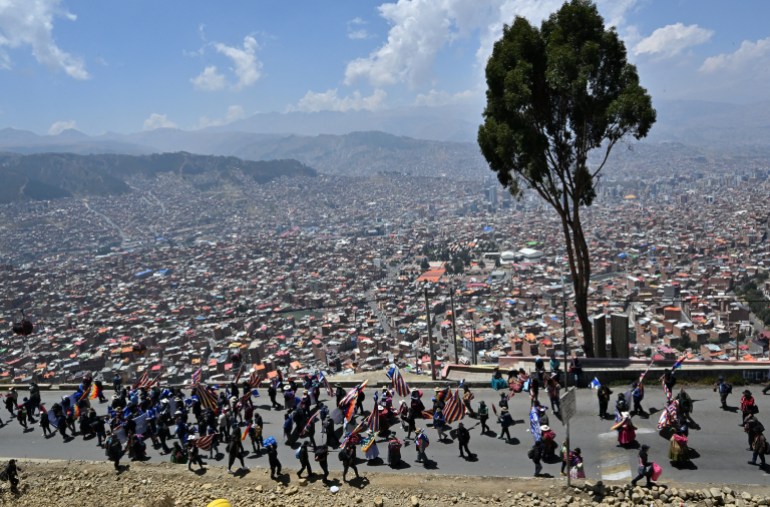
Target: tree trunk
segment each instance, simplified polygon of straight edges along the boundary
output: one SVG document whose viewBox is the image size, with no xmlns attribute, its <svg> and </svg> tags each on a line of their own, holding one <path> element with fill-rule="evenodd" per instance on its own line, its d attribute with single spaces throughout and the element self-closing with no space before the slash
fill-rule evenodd
<svg viewBox="0 0 770 507">
<path fill-rule="evenodd" d="M 592 326 L 588 313 L 588 292 L 590 284 L 590 255 L 581 224 L 578 206 L 573 206 L 571 218 L 566 212 L 561 214 L 563 230 L 575 296 L 575 310 L 582 329 L 584 345 L 583 347 L 586 357 L 594 357 Z"/>
</svg>

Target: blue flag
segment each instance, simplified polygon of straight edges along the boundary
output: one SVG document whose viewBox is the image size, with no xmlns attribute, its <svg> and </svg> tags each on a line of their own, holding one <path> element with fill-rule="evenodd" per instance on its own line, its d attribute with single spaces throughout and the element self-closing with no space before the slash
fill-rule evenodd
<svg viewBox="0 0 770 507">
<path fill-rule="evenodd" d="M 530 412 L 530 416 L 531 432 L 535 443 L 541 440 L 540 420 L 537 408 L 533 406 Z"/>
</svg>

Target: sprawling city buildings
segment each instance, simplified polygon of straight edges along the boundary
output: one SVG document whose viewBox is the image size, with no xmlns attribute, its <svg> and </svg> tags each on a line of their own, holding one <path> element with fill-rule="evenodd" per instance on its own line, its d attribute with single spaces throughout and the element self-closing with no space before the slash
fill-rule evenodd
<svg viewBox="0 0 770 507">
<path fill-rule="evenodd" d="M 485 174 L 461 180 L 410 177 L 393 172 L 358 178 L 327 176 L 278 180 L 268 184 L 199 193 L 172 176 L 132 183 L 136 190 L 128 196 L 17 203 L 0 207 L 1 306 L 4 319 L 0 349 L 0 380 L 67 382 L 87 372 L 100 372 L 109 380 L 116 371 L 128 379 L 146 370 L 169 381 L 185 381 L 198 367 L 212 380 L 233 378 L 238 362 L 269 377 L 319 369 L 342 372 L 380 369 L 390 363 L 429 370 L 428 327 L 434 337 L 437 365 L 459 362 L 495 363 L 500 356 L 562 355 L 566 339 L 570 354 L 582 354 L 581 328 L 576 320 L 561 231 L 555 214 L 531 193 L 516 201 Z M 739 293 L 750 281 L 768 295 L 770 187 L 768 166 L 755 162 L 669 161 L 635 171 L 615 170 L 603 178 L 596 203 L 582 213 L 592 255 L 592 284 L 589 299 L 598 356 L 678 358 L 685 350 L 693 360 L 766 360 L 769 335 Z M 35 332 L 26 338 L 10 332 L 22 309 L 35 322 Z"/>
</svg>

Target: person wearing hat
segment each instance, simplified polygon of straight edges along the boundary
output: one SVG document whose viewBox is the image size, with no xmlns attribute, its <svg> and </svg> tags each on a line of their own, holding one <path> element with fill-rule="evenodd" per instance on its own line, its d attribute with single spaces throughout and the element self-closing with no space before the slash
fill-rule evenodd
<svg viewBox="0 0 770 507">
<path fill-rule="evenodd" d="M 415 431 L 415 447 L 417 454 L 417 463 L 426 463 L 427 465 L 428 459 L 426 454 L 426 450 L 428 447 L 430 442 L 427 436 L 422 428 L 417 428 Z"/>
<path fill-rule="evenodd" d="M 653 471 L 653 463 L 649 459 L 648 454 L 649 446 L 645 444 L 646 445 L 642 445 L 638 455 L 639 461 L 638 474 L 631 482 L 632 486 L 636 486 L 637 482 L 643 478 L 646 478 L 646 487 L 649 488 L 653 485 L 651 479 Z"/>
<path fill-rule="evenodd" d="M 507 407 L 503 407 L 505 408 L 501 408 L 501 412 L 498 421 L 501 426 L 501 435 L 497 438 L 501 439 L 505 438 L 506 442 L 509 442 L 512 438 L 509 432 L 510 428 L 514 423 L 512 416 L 511 416 Z"/>
<path fill-rule="evenodd" d="M 728 408 L 726 403 L 727 397 L 732 391 L 732 385 L 726 382 L 723 376 L 719 376 L 718 379 L 713 388 L 713 391 L 719 393 L 721 404 L 723 410 L 727 410 Z"/>
<path fill-rule="evenodd" d="M 439 408 L 434 411 L 433 417 L 433 421 L 434 427 L 437 431 L 439 438 L 439 442 L 443 442 L 447 437 L 445 432 L 447 428 L 446 421 L 442 410 Z"/>
<path fill-rule="evenodd" d="M 543 443 L 544 456 L 547 458 L 555 458 L 555 451 L 557 447 L 556 440 L 556 435 L 554 431 L 547 425 L 540 425 L 541 439 Z"/>
<path fill-rule="evenodd" d="M 484 400 L 479 401 L 478 413 L 477 411 L 479 421 L 481 426 L 481 434 L 483 435 L 489 432 L 490 430 L 489 426 L 487 425 L 487 421 L 489 417 L 489 410 Z"/>
<path fill-rule="evenodd" d="M 756 404 L 751 392 L 748 390 L 744 390 L 740 402 L 740 409 L 742 413 L 742 421 L 745 420 L 748 415 L 755 413 Z"/>
<path fill-rule="evenodd" d="M 498 407 L 501 409 L 506 408 L 507 410 L 508 406 L 508 396 L 506 392 L 501 392 L 500 395 L 500 399 L 498 403 Z"/>
</svg>

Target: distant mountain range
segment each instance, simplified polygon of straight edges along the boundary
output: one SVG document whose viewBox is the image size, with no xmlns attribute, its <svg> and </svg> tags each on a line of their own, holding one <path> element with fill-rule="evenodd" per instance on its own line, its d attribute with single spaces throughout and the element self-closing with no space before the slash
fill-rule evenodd
<svg viewBox="0 0 770 507">
<path fill-rule="evenodd" d="M 227 157 L 256 161 L 293 159 L 295 167 L 282 163 L 280 171 L 309 170 L 305 165 L 327 174 L 364 176 L 379 172 L 407 174 L 430 177 L 439 176 L 476 180 L 492 176 L 475 142 L 476 131 L 481 120 L 481 107 L 454 106 L 367 112 L 270 113 L 260 114 L 226 125 L 193 131 L 162 129 L 126 134 L 109 133 L 93 137 L 71 129 L 56 135 L 42 135 L 10 128 L 0 130 L 0 150 L 17 154 L 4 156 L 0 200 L 17 199 L 20 192 L 29 199 L 38 193 L 48 196 L 76 195 L 82 191 L 67 177 L 54 175 L 54 167 L 63 174 L 78 172 L 88 179 L 87 187 L 110 193 L 125 191 L 124 172 L 152 162 L 153 158 L 136 158 L 134 165 L 114 155 L 146 156 L 155 153 L 185 152 L 188 162 L 194 154 L 214 156 L 212 165 L 229 164 Z M 612 155 L 616 168 L 633 164 L 647 154 L 660 155 L 660 146 L 665 146 L 665 152 L 692 157 L 733 155 L 770 156 L 770 103 L 740 105 L 689 101 L 661 101 L 654 104 L 658 111 L 658 120 L 647 139 L 639 143 L 629 142 L 639 148 L 631 155 Z M 19 154 L 62 153 L 103 156 L 79 159 L 63 157 L 23 158 Z M 237 161 L 241 168 L 249 164 Z"/>
<path fill-rule="evenodd" d="M 237 183 L 239 178 L 249 178 L 261 184 L 282 176 L 316 176 L 316 171 L 295 160 L 247 161 L 232 157 L 196 155 L 182 152 L 141 156 L 118 154 L 82 155 L 70 153 L 44 153 L 25 155 L 10 153 L 0 153 L 0 203 L 30 200 L 43 200 L 74 196 L 105 195 L 118 195 L 128 193 L 131 189 L 126 180 L 134 176 L 153 177 L 161 173 L 173 173 L 203 191 L 227 182 Z"/>
</svg>

